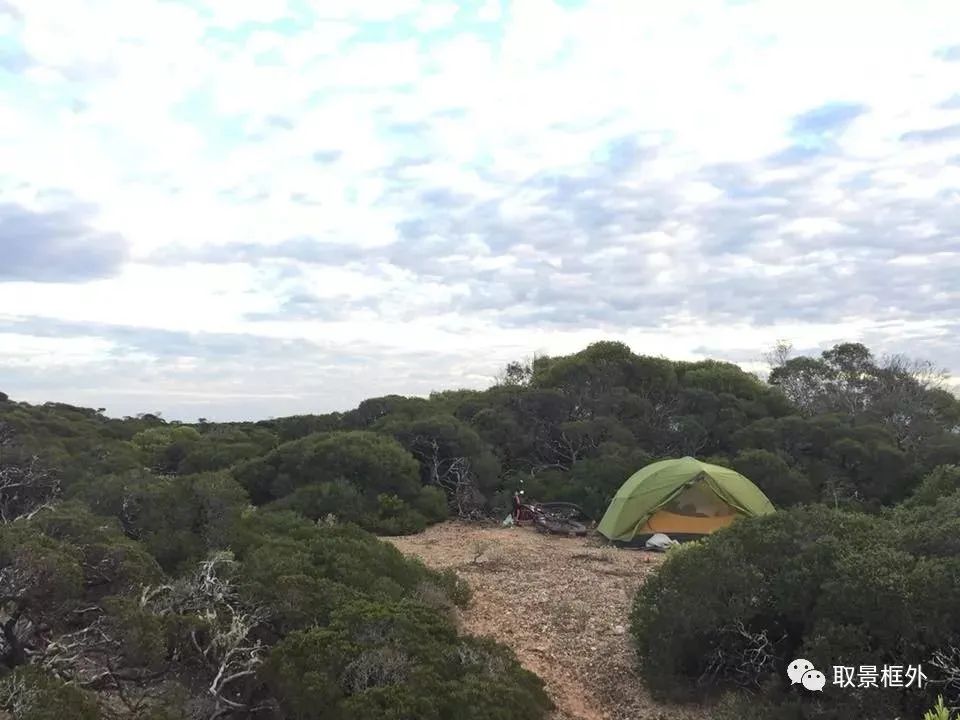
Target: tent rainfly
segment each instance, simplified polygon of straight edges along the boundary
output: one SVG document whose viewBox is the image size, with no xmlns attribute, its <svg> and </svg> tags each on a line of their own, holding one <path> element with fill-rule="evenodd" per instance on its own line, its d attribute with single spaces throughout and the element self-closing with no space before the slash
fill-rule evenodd
<svg viewBox="0 0 960 720">
<path fill-rule="evenodd" d="M 657 532 L 679 540 L 695 539 L 727 526 L 739 517 L 749 517 L 770 514 L 776 510 L 761 490 L 748 479 L 732 469 L 701 462 L 691 457 L 656 462 L 643 468 L 631 476 L 620 488 L 598 526 L 598 531 L 611 541 L 628 544 L 641 543 Z"/>
</svg>

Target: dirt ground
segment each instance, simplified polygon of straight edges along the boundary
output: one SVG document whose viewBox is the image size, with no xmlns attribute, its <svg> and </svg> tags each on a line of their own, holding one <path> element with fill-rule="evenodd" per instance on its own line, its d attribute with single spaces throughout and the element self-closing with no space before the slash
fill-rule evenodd
<svg viewBox="0 0 960 720">
<path fill-rule="evenodd" d="M 629 639 L 628 614 L 635 591 L 663 556 L 653 553 L 604 547 L 594 540 L 543 535 L 529 528 L 486 527 L 457 523 L 444 523 L 416 536 L 385 538 L 404 553 L 421 558 L 427 565 L 438 569 L 455 568 L 473 589 L 473 600 L 461 617 L 465 632 L 490 637 L 511 646 L 523 665 L 544 679 L 548 692 L 558 707 L 551 720 L 702 720 L 709 716 L 703 708 L 658 705 L 647 695 L 636 673 Z"/>
</svg>

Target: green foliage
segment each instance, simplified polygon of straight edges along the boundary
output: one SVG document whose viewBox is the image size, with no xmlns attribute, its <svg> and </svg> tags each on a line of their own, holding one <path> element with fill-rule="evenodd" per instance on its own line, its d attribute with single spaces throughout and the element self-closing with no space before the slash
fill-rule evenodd
<svg viewBox="0 0 960 720">
<path fill-rule="evenodd" d="M 357 522 L 362 518 L 368 503 L 360 489 L 352 483 L 342 478 L 329 482 L 318 482 L 296 488 L 292 493 L 273 502 L 268 507 L 272 509 L 295 511 L 315 521 L 333 515 L 342 520 L 350 522 Z"/>
<path fill-rule="evenodd" d="M 142 542 L 164 568 L 170 570 L 195 561 L 211 550 L 229 545 L 231 529 L 248 503 L 246 493 L 227 473 L 204 474 L 184 477 L 166 476 L 160 477 L 142 471 L 119 476 L 109 476 L 79 484 L 70 494 L 86 502 L 96 513 L 117 518 L 128 536 Z"/>
<path fill-rule="evenodd" d="M 151 468 L 162 473 L 171 473 L 176 472 L 182 462 L 200 440 L 201 436 L 197 430 L 188 426 L 166 426 L 150 428 L 139 433 L 132 438 L 132 442 L 142 453 L 145 463 Z"/>
<path fill-rule="evenodd" d="M 623 343 L 600 341 L 575 354 L 512 363 L 490 390 L 454 390 L 419 398 L 391 395 L 367 400 L 353 411 L 246 423 L 171 423 L 151 414 L 112 420 L 98 410 L 51 403 L 36 407 L 0 396 L 0 473 L 15 480 L 0 488 L 0 580 L 7 618 L 17 614 L 24 638 L 0 646 L 3 664 L 23 676 L 37 648 L 101 638 L 78 655 L 63 651 L 56 665 L 69 678 L 71 663 L 102 668 L 105 654 L 131 678 L 151 678 L 143 718 L 180 720 L 187 706 L 213 717 L 210 669 L 238 642 L 230 658 L 268 656 L 262 672 L 242 674 L 227 694 L 236 702 L 280 702 L 287 718 L 541 717 L 548 704 L 537 681 L 491 643 L 459 637 L 450 621 L 454 608 L 469 602 L 469 588 L 453 573 L 433 573 L 360 529 L 392 534 L 416 532 L 450 514 L 500 514 L 521 481 L 531 499 L 575 501 L 598 519 L 625 478 L 652 460 L 689 454 L 735 468 L 753 479 L 786 512 L 733 526 L 700 543 L 679 547 L 641 590 L 631 617 L 645 676 L 656 694 L 675 697 L 745 687 L 750 699 L 728 697 L 717 717 L 812 719 L 918 715 L 934 698 L 855 691 L 819 699 L 798 695 L 783 684 L 783 663 L 797 653 L 822 665 L 922 661 L 936 650 L 960 644 L 955 598 L 960 594 L 960 400 L 939 387 L 932 369 L 900 359 L 878 360 L 861 344 L 841 344 L 815 357 L 779 358 L 767 384 L 726 361 L 677 362 L 634 353 Z"/>
<path fill-rule="evenodd" d="M 346 605 L 335 613 L 329 626 L 294 632 L 273 649 L 264 674 L 286 717 L 302 720 L 326 718 L 370 718 L 397 719 L 412 717 L 440 720 L 466 718 L 538 718 L 551 708 L 540 681 L 519 666 L 512 654 L 490 642 L 458 637 L 451 623 L 429 608 L 404 602 L 394 604 L 361 601 Z"/>
<path fill-rule="evenodd" d="M 738 398 L 751 399 L 756 399 L 762 396 L 766 390 L 763 384 L 754 376 L 745 372 L 736 364 L 709 360 L 695 363 L 681 363 L 678 374 L 684 386 L 708 391 L 717 395 L 728 394 Z"/>
<path fill-rule="evenodd" d="M 364 524 L 373 531 L 383 535 L 399 535 L 412 534 L 423 531 L 427 525 L 426 518 L 410 506 L 396 495 L 380 494 L 377 499 L 376 515 L 369 517 Z"/>
<path fill-rule="evenodd" d="M 753 449 L 739 452 L 730 463 L 733 468 L 753 481 L 777 507 L 784 507 L 814 501 L 815 493 L 808 478 L 788 464 L 780 454 L 761 449 Z"/>
<path fill-rule="evenodd" d="M 282 445 L 262 458 L 238 466 L 233 474 L 257 503 L 275 500 L 275 509 L 292 509 L 317 519 L 333 514 L 347 521 L 358 522 L 371 529 L 390 534 L 401 534 L 420 531 L 426 526 L 427 516 L 413 506 L 421 503 L 434 519 L 441 518 L 430 495 L 424 495 L 417 461 L 395 439 L 365 430 L 311 436 Z"/>
<path fill-rule="evenodd" d="M 541 718 L 549 708 L 540 683 L 494 644 L 478 645 L 458 634 L 451 612 L 469 601 L 469 588 L 454 572 L 436 573 L 351 524 L 311 522 L 299 513 L 245 509 L 220 516 L 208 511 L 194 515 L 194 536 L 228 538 L 234 552 L 215 552 L 198 564 L 181 563 L 166 577 L 145 544 L 129 538 L 107 512 L 112 501 L 107 492 L 96 515 L 75 499 L 0 528 L 0 579 L 5 615 L 26 622 L 14 643 L 5 635 L 0 663 L 16 670 L 0 677 L 0 709 L 9 709 L 19 718 L 98 718 L 95 694 L 58 681 L 30 666 L 31 654 L 43 648 L 63 678 L 85 678 L 102 673 L 112 681 L 90 684 L 107 707 L 144 697 L 136 716 L 153 720 L 178 720 L 216 713 L 209 689 L 226 677 L 232 678 L 221 702 L 280 703 L 291 716 L 352 718 L 402 717 L 406 707 L 454 718 L 465 701 L 481 709 L 464 708 L 466 718 L 491 707 L 493 691 L 504 692 L 516 706 L 507 717 Z M 214 497 L 229 479 L 219 475 L 173 478 L 139 475 L 136 486 L 158 500 L 166 498 L 172 481 Z M 384 689 L 381 676 L 398 657 L 403 670 L 408 652 L 414 672 L 403 688 Z M 287 651 L 321 633 L 335 641 L 323 651 L 293 660 Z M 410 508 L 393 495 L 378 499 L 392 520 Z M 267 666 L 243 664 L 255 655 L 271 658 Z M 123 699 L 114 694 L 116 682 L 125 685 Z M 329 705 L 311 705 L 332 692 Z M 228 717 L 243 717 L 247 712 L 241 708 Z M 221 533 L 202 527 L 222 524 Z M 303 673 L 304 683 L 293 681 L 296 672 Z M 223 661 L 226 674 L 216 674 Z"/>
<path fill-rule="evenodd" d="M 255 502 L 283 497 L 297 487 L 313 482 L 330 481 L 341 478 L 355 484 L 365 495 L 374 497 L 381 492 L 391 492 L 405 498 L 416 495 L 419 485 L 417 481 L 418 467 L 415 460 L 393 439 L 371 432 L 355 431 L 312 436 L 283 445 L 263 457 L 264 469 L 258 465 L 251 474 L 247 465 L 241 465 L 236 472 L 237 477 L 250 493 Z"/>
<path fill-rule="evenodd" d="M 260 427 L 268 428 L 276 437 L 280 444 L 302 438 L 313 434 L 331 432 L 344 429 L 342 413 L 330 413 L 323 415 L 300 415 L 259 422 Z"/>
<path fill-rule="evenodd" d="M 0 405 L 0 467 L 24 461 L 38 455 L 44 467 L 52 471 L 64 488 L 69 487 L 73 482 L 103 473 L 120 472 L 137 467 L 140 462 L 137 449 L 128 442 L 130 434 L 123 421 L 106 418 L 98 411 L 51 403 L 35 406 L 9 401 Z"/>
<path fill-rule="evenodd" d="M 954 646 L 960 638 L 960 610 L 952 600 L 960 587 L 960 560 L 922 555 L 903 546 L 896 526 L 889 521 L 863 515 L 819 508 L 803 508 L 738 523 L 676 553 L 670 553 L 665 563 L 637 594 L 630 620 L 645 681 L 657 696 L 675 698 L 739 687 L 759 693 L 771 707 L 782 708 L 782 715 L 790 718 L 795 695 L 784 679 L 786 666 L 794 657 L 805 657 L 817 667 L 927 663 L 936 651 Z M 828 686 L 822 694 L 829 708 L 816 708 L 806 701 L 797 717 L 818 719 L 915 713 L 928 698 L 922 690 L 908 696 L 889 688 L 863 690 Z M 781 717 L 774 711 L 745 717 Z"/>
<path fill-rule="evenodd" d="M 130 665 L 155 669 L 160 667 L 167 656 L 168 636 L 166 624 L 162 618 L 148 611 L 134 597 L 117 596 L 104 599 L 102 606 L 106 614 L 106 628 L 112 635 L 121 639 L 120 653 L 123 662 Z"/>
<path fill-rule="evenodd" d="M 71 600 L 82 596 L 84 576 L 81 549 L 59 541 L 46 535 L 37 526 L 18 523 L 13 525 L 0 526 L 0 572 L 4 577 L 4 603 L 13 602 L 16 607 L 38 613 L 46 613 L 59 619 L 64 606 Z"/>
<path fill-rule="evenodd" d="M 938 696 L 936 703 L 933 708 L 932 708 L 925 713 L 922 720 L 951 720 L 952 714 L 949 709 L 945 706 L 944 701 L 942 696 Z"/>
<path fill-rule="evenodd" d="M 446 495 L 440 488 L 432 486 L 424 486 L 412 501 L 413 508 L 423 516 L 427 523 L 435 523 L 447 519 L 449 512 Z"/>
<path fill-rule="evenodd" d="M 21 667 L 6 676 L 0 676 L 0 708 L 7 710 L 18 720 L 63 720 L 67 718 L 74 720 L 100 720 L 100 715 L 95 697 L 91 693 L 64 682 L 35 667 Z"/>
<path fill-rule="evenodd" d="M 903 504 L 905 507 L 934 506 L 940 499 L 945 498 L 960 492 L 960 465 L 945 465 L 936 467 L 927 475 L 923 479 L 910 496 Z"/>
<path fill-rule="evenodd" d="M 459 459 L 465 459 L 477 488 L 481 492 L 488 492 L 496 486 L 500 471 L 500 464 L 475 430 L 452 415 L 433 415 L 416 419 L 388 416 L 377 422 L 377 428 L 394 436 L 420 462 L 420 476 L 423 484 L 436 486 L 447 482 L 451 466 Z"/>
<path fill-rule="evenodd" d="M 912 552 L 928 556 L 950 557 L 960 554 L 960 491 L 938 499 L 933 504 L 924 504 L 909 502 L 896 507 L 888 514 L 897 529 L 903 546 Z M 939 480 L 934 480 L 930 485 L 939 486 Z"/>
<path fill-rule="evenodd" d="M 341 478 L 333 482 L 323 482 L 299 487 L 290 494 L 268 505 L 269 510 L 294 511 L 316 521 L 332 517 L 339 521 L 357 523 L 370 530 L 388 535 L 402 535 L 422 531 L 429 523 L 438 522 L 447 517 L 447 502 L 445 494 L 437 488 L 423 486 L 409 502 L 391 494 L 379 494 L 374 506 L 355 484 Z"/>
<path fill-rule="evenodd" d="M 456 571 L 452 569 L 447 569 L 439 574 L 438 581 L 440 585 L 456 607 L 465 608 L 469 605 L 472 596 L 472 592 L 468 583 L 457 575 Z"/>
<path fill-rule="evenodd" d="M 63 503 L 51 509 L 47 509 L 36 515 L 32 527 L 44 533 L 45 537 L 60 543 L 77 557 L 82 566 L 84 583 L 91 598 L 134 590 L 143 585 L 158 581 L 162 574 L 157 562 L 144 546 L 125 537 L 118 523 L 114 520 L 106 521 L 90 512 L 88 508 L 78 503 Z"/>
</svg>

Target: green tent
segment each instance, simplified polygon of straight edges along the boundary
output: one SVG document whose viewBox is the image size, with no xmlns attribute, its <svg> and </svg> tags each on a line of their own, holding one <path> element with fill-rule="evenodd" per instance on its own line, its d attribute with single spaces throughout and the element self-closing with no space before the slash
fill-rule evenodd
<svg viewBox="0 0 960 720">
<path fill-rule="evenodd" d="M 708 534 L 728 525 L 738 518 L 769 514 L 775 511 L 773 505 L 760 489 L 744 476 L 731 469 L 701 462 L 691 457 L 655 462 L 633 474 L 620 488 L 598 526 L 598 531 L 612 541 L 628 543 L 641 540 L 656 533 L 663 533 L 675 539 L 690 539 Z"/>
</svg>

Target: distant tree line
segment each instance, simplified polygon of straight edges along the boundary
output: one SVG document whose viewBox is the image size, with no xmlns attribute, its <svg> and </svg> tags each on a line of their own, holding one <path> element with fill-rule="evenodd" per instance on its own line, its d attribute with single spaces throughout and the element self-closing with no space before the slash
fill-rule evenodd
<svg viewBox="0 0 960 720">
<path fill-rule="evenodd" d="M 784 343 L 769 354 L 771 372 L 765 381 L 731 363 L 717 361 L 679 362 L 634 353 L 620 342 L 600 342 L 572 355 L 509 363 L 490 389 L 440 391 L 425 398 L 394 395 L 368 399 L 349 412 L 293 416 L 254 423 L 166 422 L 157 413 L 112 420 L 99 411 L 52 403 L 37 407 L 6 401 L 0 419 L 0 435 L 17 432 L 17 449 L 7 448 L 8 466 L 41 461 L 51 481 L 67 487 L 80 480 L 138 471 L 161 477 L 229 471 L 256 505 L 295 510 L 315 520 L 331 514 L 381 533 L 415 532 L 450 515 L 476 517 L 504 512 L 511 492 L 523 482 L 531 496 L 579 503 L 597 517 L 624 479 L 645 463 L 665 457 L 692 455 L 745 472 L 781 507 L 812 501 L 873 512 L 902 499 L 936 466 L 960 462 L 960 400 L 944 387 L 945 374 L 926 363 L 897 356 L 878 359 L 862 344 L 842 343 L 814 357 L 793 357 Z"/>
<path fill-rule="evenodd" d="M 874 512 L 907 496 L 923 476 L 939 465 L 960 462 L 960 401 L 944 388 L 944 375 L 925 363 L 892 356 L 878 361 L 863 344 L 841 344 L 815 357 L 792 357 L 784 344 L 772 353 L 768 382 L 728 362 L 680 362 L 635 354 L 623 344 L 601 341 L 574 355 L 510 363 L 494 386 L 484 391 L 445 391 L 423 398 L 388 396 L 367 400 L 351 412 L 287 418 L 256 424 L 276 435 L 277 449 L 235 467 L 234 474 L 258 503 L 281 501 L 312 516 L 346 506 L 350 517 L 373 529 L 416 530 L 444 515 L 435 495 L 422 496 L 410 476 L 410 465 L 400 460 L 402 452 L 417 461 L 420 486 L 443 491 L 449 512 L 466 517 L 505 511 L 511 491 L 523 483 L 532 497 L 577 502 L 598 517 L 624 479 L 644 464 L 664 457 L 694 455 L 747 473 L 780 507 L 817 501 Z M 374 433 L 386 439 L 376 452 L 358 451 L 355 458 L 379 458 L 384 464 L 378 473 L 356 464 L 347 450 L 373 441 L 360 433 Z M 322 448 L 340 447 L 335 461 Z M 338 502 L 349 491 L 350 502 Z"/>
</svg>

